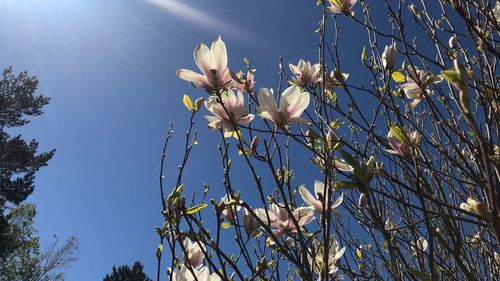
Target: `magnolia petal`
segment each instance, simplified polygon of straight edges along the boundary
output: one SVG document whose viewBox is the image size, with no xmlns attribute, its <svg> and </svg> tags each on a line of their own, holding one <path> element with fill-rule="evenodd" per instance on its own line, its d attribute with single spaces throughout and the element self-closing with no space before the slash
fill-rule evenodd
<svg viewBox="0 0 500 281">
<path fill-rule="evenodd" d="M 316 197 L 319 198 L 318 195 L 323 195 L 324 189 L 325 191 L 324 187 L 325 187 L 324 183 L 318 180 L 315 180 L 314 183 L 314 188 Z M 327 191 L 328 193 L 328 190 Z"/>
<path fill-rule="evenodd" d="M 299 192 L 301 196 L 305 202 L 307 204 L 314 207 L 316 211 L 321 212 L 323 211 L 322 203 L 314 197 L 304 185 L 300 185 L 302 186 L 299 186 Z"/>
<path fill-rule="evenodd" d="M 195 62 L 198 67 L 205 75 L 206 76 L 211 76 L 211 69 L 213 69 L 213 65 L 211 55 L 210 49 L 204 44 L 199 44 L 195 50 L 194 53 L 194 58 Z"/>
<path fill-rule="evenodd" d="M 210 281 L 220 281 L 221 279 L 218 275 L 217 273 L 212 273 L 210 276 Z"/>
<path fill-rule="evenodd" d="M 228 61 L 227 56 L 227 52 L 225 44 L 221 38 L 221 36 L 219 36 L 212 44 L 210 49 L 211 53 L 212 61 L 215 69 L 220 70 L 225 69 L 227 66 Z"/>
<path fill-rule="evenodd" d="M 236 122 L 241 125 L 247 124 L 254 120 L 255 116 L 253 114 L 249 114 L 241 118 Z"/>
<path fill-rule="evenodd" d="M 335 209 L 341 205 L 343 201 L 344 197 L 344 195 L 345 194 L 341 193 L 341 196 L 332 204 L 331 209 Z"/>
<path fill-rule="evenodd" d="M 410 108 L 413 109 L 419 104 L 421 100 L 420 99 L 416 99 L 410 103 Z"/>
<path fill-rule="evenodd" d="M 282 94 L 281 93 L 281 98 L 279 102 L 279 110 L 282 112 L 290 112 L 291 107 L 297 103 L 298 100 L 299 102 L 300 96 L 300 88 L 297 86 L 293 85 L 284 90 Z"/>
<path fill-rule="evenodd" d="M 335 255 L 335 259 L 337 260 L 341 258 L 344 254 L 345 251 L 345 247 L 344 247 L 338 251 Z"/>
<path fill-rule="evenodd" d="M 291 107 L 289 113 L 291 118 L 295 117 L 299 117 L 308 106 L 310 101 L 310 97 L 309 93 L 305 92 L 301 92 L 303 93 L 300 93 L 298 101 Z"/>
<path fill-rule="evenodd" d="M 276 102 L 274 98 L 273 91 L 272 89 L 262 88 L 259 90 L 258 97 L 259 105 L 260 105 L 257 109 L 258 114 L 267 119 L 276 123 L 280 122 L 279 121 L 278 106 L 277 108 Z"/>
<path fill-rule="evenodd" d="M 268 224 L 269 224 L 277 220 L 277 218 L 274 213 L 269 210 L 266 213 L 266 210 L 262 208 L 258 208 L 260 209 L 255 209 L 254 211 L 256 215 L 263 223 Z M 269 215 L 269 221 L 267 216 L 267 215 Z"/>
<path fill-rule="evenodd" d="M 352 166 L 338 159 L 334 159 L 334 161 L 333 163 L 335 168 L 336 168 L 341 171 L 351 172 L 355 169 Z"/>
<path fill-rule="evenodd" d="M 284 231 L 280 229 L 276 230 L 272 230 L 272 232 L 277 240 L 278 239 L 284 234 Z M 267 246 L 271 246 L 275 244 L 275 243 L 274 239 L 270 236 L 266 239 L 266 244 Z"/>
<path fill-rule="evenodd" d="M 205 76 L 202 75 L 191 70 L 185 69 L 179 69 L 175 72 L 179 78 L 189 82 L 194 86 L 198 88 L 202 88 L 207 86 L 205 85 L 208 85 L 208 82 Z"/>
<path fill-rule="evenodd" d="M 218 117 L 209 115 L 205 115 L 204 118 L 209 122 L 208 126 L 210 130 L 213 130 L 218 127 L 222 125 L 223 121 Z"/>
</svg>

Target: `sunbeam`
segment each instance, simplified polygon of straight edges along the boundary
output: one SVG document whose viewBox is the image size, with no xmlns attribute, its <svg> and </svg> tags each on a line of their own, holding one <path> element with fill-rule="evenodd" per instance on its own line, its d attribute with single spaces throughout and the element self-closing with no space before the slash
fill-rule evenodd
<svg viewBox="0 0 500 281">
<path fill-rule="evenodd" d="M 235 37 L 239 39 L 254 39 L 254 35 L 247 31 L 207 14 L 204 12 L 175 0 L 145 0 L 148 2 L 164 10 L 200 27 Z"/>
</svg>

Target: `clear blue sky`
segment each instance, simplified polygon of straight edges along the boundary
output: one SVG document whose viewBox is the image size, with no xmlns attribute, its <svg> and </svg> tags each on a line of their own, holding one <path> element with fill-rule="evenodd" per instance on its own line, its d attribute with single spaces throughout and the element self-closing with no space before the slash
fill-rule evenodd
<svg viewBox="0 0 500 281">
<path fill-rule="evenodd" d="M 156 271 L 155 249 L 158 242 L 154 227 L 162 224 L 161 207 L 157 182 L 161 145 L 170 120 L 175 123 L 177 134 L 169 149 L 167 181 L 174 175 L 180 157 L 179 153 L 188 114 L 182 104 L 182 96 L 186 91 L 194 98 L 204 95 L 203 91 L 195 89 L 176 77 L 175 70 L 182 67 L 197 70 L 191 53 L 199 42 L 209 43 L 221 34 L 228 48 L 229 64 L 234 71 L 244 67 L 242 59 L 248 56 L 256 69 L 257 87 L 277 87 L 277 58 L 282 55 L 288 62 L 296 63 L 300 58 L 317 61 L 317 35 L 314 31 L 322 13 L 312 0 L 235 1 L 227 0 L 206 1 L 181 0 L 0 0 L 0 67 L 14 66 L 15 71 L 27 70 L 40 79 L 39 93 L 52 97 L 51 103 L 45 108 L 45 113 L 21 130 L 25 138 L 38 138 L 41 150 L 57 149 L 55 157 L 37 175 L 35 192 L 27 201 L 37 203 L 36 224 L 45 246 L 54 233 L 63 239 L 76 234 L 80 242 L 79 260 L 67 270 L 67 281 L 101 280 L 113 265 L 130 264 L 139 259 L 145 266 L 145 270 L 152 278 Z M 198 117 L 200 144 L 187 172 L 187 192 L 201 189 L 201 183 L 205 181 L 215 186 L 220 185 L 221 175 L 218 161 L 210 162 L 216 154 L 218 135 L 209 133 L 204 120 Z M 354 72 L 350 65 L 359 65 L 359 57 L 362 46 L 360 36 L 344 38 L 346 58 L 344 72 Z M 312 186 L 313 177 L 309 175 L 304 181 Z"/>
</svg>

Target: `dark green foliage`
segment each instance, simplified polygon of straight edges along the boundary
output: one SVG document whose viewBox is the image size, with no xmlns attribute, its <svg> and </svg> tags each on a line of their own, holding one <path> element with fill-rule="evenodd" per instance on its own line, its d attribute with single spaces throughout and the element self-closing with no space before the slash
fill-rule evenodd
<svg viewBox="0 0 500 281">
<path fill-rule="evenodd" d="M 143 271 L 143 266 L 140 262 L 136 261 L 131 269 L 128 265 L 123 265 L 117 268 L 113 266 L 111 275 L 107 274 L 103 280 L 104 281 L 152 281 Z"/>
<path fill-rule="evenodd" d="M 28 118 L 32 116 L 37 116 L 43 113 L 42 107 L 49 103 L 50 99 L 41 95 L 36 96 L 35 93 L 37 89 L 38 81 L 35 77 L 30 77 L 25 71 L 16 76 L 13 74 L 12 67 L 8 67 L 3 73 L 3 77 L 0 81 L 0 258 L 12 251 L 15 246 L 12 241 L 8 236 L 8 222 L 5 212 L 9 206 L 16 205 L 25 200 L 34 191 L 34 184 L 35 174 L 41 167 L 46 166 L 48 161 L 54 156 L 54 150 L 47 152 L 37 154 L 38 144 L 37 140 L 26 141 L 21 138 L 21 135 L 11 136 L 7 130 L 11 128 L 22 126 L 30 122 Z"/>
</svg>

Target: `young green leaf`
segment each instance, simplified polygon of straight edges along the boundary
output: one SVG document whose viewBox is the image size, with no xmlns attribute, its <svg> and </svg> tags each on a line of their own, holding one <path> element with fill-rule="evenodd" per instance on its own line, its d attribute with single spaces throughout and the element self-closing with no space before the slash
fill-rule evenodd
<svg viewBox="0 0 500 281">
<path fill-rule="evenodd" d="M 406 78 L 404 74 L 399 71 L 393 71 L 391 74 L 392 79 L 396 82 L 399 83 L 401 83 L 406 82 Z"/>
<path fill-rule="evenodd" d="M 186 94 L 183 97 L 183 102 L 186 107 L 189 111 L 193 111 L 194 110 L 194 106 L 192 101 L 190 97 Z"/>
<path fill-rule="evenodd" d="M 206 203 L 202 203 L 202 204 L 195 206 L 192 207 L 187 209 L 186 212 L 186 214 L 190 215 L 199 212 L 207 207 L 207 205 Z"/>
</svg>

